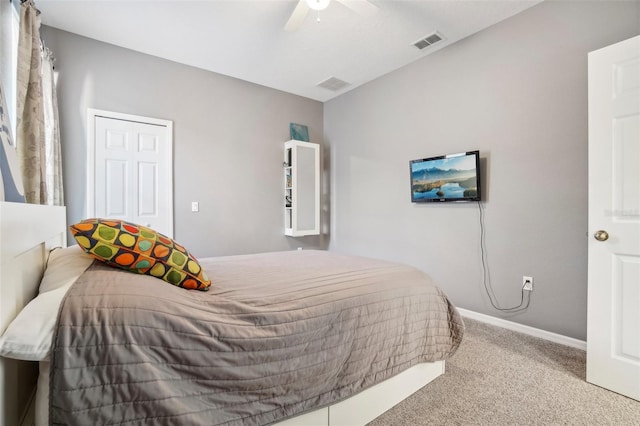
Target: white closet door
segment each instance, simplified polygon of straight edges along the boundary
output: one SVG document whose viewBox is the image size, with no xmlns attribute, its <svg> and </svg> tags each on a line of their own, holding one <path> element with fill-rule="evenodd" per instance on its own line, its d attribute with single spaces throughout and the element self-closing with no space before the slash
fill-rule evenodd
<svg viewBox="0 0 640 426">
<path fill-rule="evenodd" d="M 97 112 L 88 118 L 93 126 L 93 141 L 90 141 L 89 182 L 93 177 L 93 185 L 89 184 L 88 205 L 88 216 L 121 219 L 152 228 L 170 237 L 173 237 L 173 195 L 171 126 L 157 122 L 162 120 L 148 119 L 112 113 Z"/>
<path fill-rule="evenodd" d="M 589 53 L 589 226 L 587 372 L 588 381 L 640 401 L 640 36 Z"/>
</svg>

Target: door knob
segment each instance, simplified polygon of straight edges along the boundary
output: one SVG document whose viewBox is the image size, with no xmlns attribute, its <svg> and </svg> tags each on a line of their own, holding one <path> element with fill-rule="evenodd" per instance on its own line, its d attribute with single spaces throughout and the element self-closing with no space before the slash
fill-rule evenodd
<svg viewBox="0 0 640 426">
<path fill-rule="evenodd" d="M 603 242 L 601 241 L 605 241 L 609 238 L 609 234 L 604 230 L 599 230 L 595 232 L 594 237 L 597 240 Z"/>
</svg>

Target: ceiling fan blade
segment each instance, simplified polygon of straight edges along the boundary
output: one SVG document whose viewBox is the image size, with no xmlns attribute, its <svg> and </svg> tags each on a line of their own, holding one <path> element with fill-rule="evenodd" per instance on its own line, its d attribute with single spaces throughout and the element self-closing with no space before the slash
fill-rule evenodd
<svg viewBox="0 0 640 426">
<path fill-rule="evenodd" d="M 378 7 L 369 1 L 367 0 L 337 0 L 343 5 L 362 16 L 368 17 L 374 15 L 378 11 Z"/>
<path fill-rule="evenodd" d="M 301 26 L 304 21 L 309 10 L 309 8 L 305 0 L 299 0 L 299 1 L 292 13 L 284 28 L 287 31 L 292 32 L 297 30 Z"/>
</svg>

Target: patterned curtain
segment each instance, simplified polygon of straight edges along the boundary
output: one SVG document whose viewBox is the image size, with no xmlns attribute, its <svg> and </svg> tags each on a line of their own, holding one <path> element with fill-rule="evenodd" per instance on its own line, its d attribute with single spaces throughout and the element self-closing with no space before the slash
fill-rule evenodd
<svg viewBox="0 0 640 426">
<path fill-rule="evenodd" d="M 42 92 L 42 79 L 41 75 L 42 63 L 40 32 L 40 20 L 37 9 L 31 0 L 27 0 L 21 6 L 18 52 L 17 83 L 17 125 L 16 138 L 18 155 L 22 170 L 25 198 L 28 203 L 42 204 L 46 203 L 47 197 L 46 193 L 44 133 L 44 118 Z"/>
<path fill-rule="evenodd" d="M 33 0 L 27 0 L 22 3 L 20 15 L 20 27 L 18 47 L 17 86 L 17 121 L 16 142 L 22 173 L 25 196 L 27 203 L 63 205 L 62 172 L 57 100 L 52 55 L 44 46 L 40 38 L 40 13 L 36 8 Z"/>
<path fill-rule="evenodd" d="M 55 74 L 53 65 L 54 61 L 54 57 L 48 48 L 43 48 L 42 76 L 42 83 L 44 107 L 45 141 L 45 164 L 47 204 L 52 205 L 64 205 L 60 138 Z"/>
</svg>

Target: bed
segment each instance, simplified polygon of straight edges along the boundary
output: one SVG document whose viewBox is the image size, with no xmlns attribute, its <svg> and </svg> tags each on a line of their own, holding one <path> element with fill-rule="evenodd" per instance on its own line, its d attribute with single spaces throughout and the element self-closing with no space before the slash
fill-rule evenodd
<svg viewBox="0 0 640 426">
<path fill-rule="evenodd" d="M 462 320 L 442 292 L 419 271 L 402 265 L 319 251 L 295 251 L 201 259 L 202 265 L 214 282 L 209 292 L 189 291 L 167 284 L 149 276 L 130 274 L 93 261 L 65 291 L 51 345 L 50 365 L 44 361 L 40 378 L 38 422 L 49 416 L 52 424 L 101 424 L 109 422 L 133 424 L 213 424 L 350 425 L 365 424 L 444 372 L 444 360 L 457 349 L 463 334 Z M 3 407 L 4 424 L 19 424 L 21 401 L 14 401 L 11 409 Z M 35 244 L 48 248 L 50 236 Z M 64 232 L 64 213 L 57 232 Z M 46 381 L 50 381 L 50 398 L 46 397 Z M 15 316 L 20 307 L 6 317 L 5 323 Z M 4 393 L 12 386 L 3 379 Z"/>
</svg>

